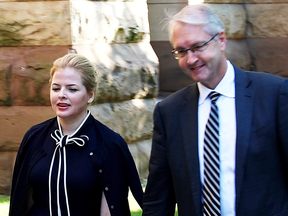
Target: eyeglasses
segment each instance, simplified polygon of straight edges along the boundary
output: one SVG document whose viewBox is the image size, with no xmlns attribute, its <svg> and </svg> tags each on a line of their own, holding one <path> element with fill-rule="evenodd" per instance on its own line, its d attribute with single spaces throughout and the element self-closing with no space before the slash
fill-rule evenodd
<svg viewBox="0 0 288 216">
<path fill-rule="evenodd" d="M 218 33 L 216 34 L 212 37 L 212 38 L 207 41 L 203 43 L 192 46 L 189 48 L 177 50 L 173 49 L 172 52 L 173 56 L 174 54 L 175 59 L 183 58 L 186 57 L 188 51 L 190 50 L 195 54 L 197 55 L 198 54 L 205 50 L 207 46 L 206 45 L 210 43 L 219 33 Z"/>
</svg>

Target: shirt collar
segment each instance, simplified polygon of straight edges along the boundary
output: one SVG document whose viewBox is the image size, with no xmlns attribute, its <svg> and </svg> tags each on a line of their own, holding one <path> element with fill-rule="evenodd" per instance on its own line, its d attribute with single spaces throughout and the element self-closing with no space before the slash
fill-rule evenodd
<svg viewBox="0 0 288 216">
<path fill-rule="evenodd" d="M 215 91 L 227 97 L 231 97 L 234 98 L 235 96 L 235 77 L 234 68 L 230 61 L 228 59 L 227 62 L 227 68 L 226 72 L 224 76 L 220 82 L 213 91 Z M 212 90 L 206 87 L 202 84 L 199 82 L 197 82 L 198 87 L 199 91 L 199 99 L 198 104 L 202 104 Z"/>
</svg>

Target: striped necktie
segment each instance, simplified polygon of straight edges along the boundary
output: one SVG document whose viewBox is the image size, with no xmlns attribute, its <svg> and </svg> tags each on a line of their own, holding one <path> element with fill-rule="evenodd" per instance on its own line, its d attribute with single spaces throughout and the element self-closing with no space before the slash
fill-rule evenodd
<svg viewBox="0 0 288 216">
<path fill-rule="evenodd" d="M 220 173 L 219 150 L 219 129 L 218 112 L 218 108 L 216 104 L 217 99 L 219 98 L 220 94 L 214 91 L 212 91 L 208 96 L 211 100 L 211 109 L 210 113 L 206 127 L 204 138 L 204 176 L 203 197 L 204 201 L 203 202 L 203 216 L 221 216 L 220 205 Z"/>
</svg>

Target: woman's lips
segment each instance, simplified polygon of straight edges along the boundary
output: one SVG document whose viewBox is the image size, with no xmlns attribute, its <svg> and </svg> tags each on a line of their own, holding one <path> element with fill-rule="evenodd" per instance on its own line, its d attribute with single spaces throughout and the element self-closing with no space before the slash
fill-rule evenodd
<svg viewBox="0 0 288 216">
<path fill-rule="evenodd" d="M 57 105 L 60 110 L 62 110 L 67 109 L 70 105 L 66 103 L 58 103 Z"/>
</svg>

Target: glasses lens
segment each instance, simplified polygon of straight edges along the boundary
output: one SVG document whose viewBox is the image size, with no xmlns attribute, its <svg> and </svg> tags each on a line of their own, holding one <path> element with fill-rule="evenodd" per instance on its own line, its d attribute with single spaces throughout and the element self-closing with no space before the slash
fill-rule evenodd
<svg viewBox="0 0 288 216">
<path fill-rule="evenodd" d="M 181 50 L 177 50 L 175 51 L 177 58 L 177 59 L 182 58 L 184 58 L 186 55 L 188 50 L 187 49 L 183 49 Z"/>
<path fill-rule="evenodd" d="M 175 59 L 179 59 L 179 52 L 176 50 L 172 50 L 172 54 L 174 55 Z"/>
</svg>

